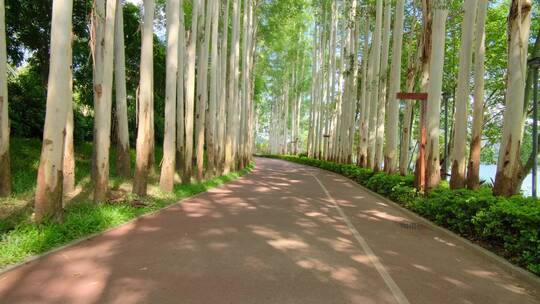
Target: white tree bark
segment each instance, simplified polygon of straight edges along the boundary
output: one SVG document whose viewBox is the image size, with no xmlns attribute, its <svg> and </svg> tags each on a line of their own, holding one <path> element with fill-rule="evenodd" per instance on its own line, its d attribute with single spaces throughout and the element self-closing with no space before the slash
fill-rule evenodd
<svg viewBox="0 0 540 304">
<path fill-rule="evenodd" d="M 455 120 L 454 135 L 451 155 L 452 159 L 452 172 L 450 182 L 451 189 L 463 188 L 465 185 L 466 155 L 466 149 L 468 118 L 468 106 L 470 95 L 470 78 L 474 33 L 477 5 L 477 0 L 466 0 L 463 5 L 464 11 L 464 15 L 462 25 L 460 53 L 459 54 L 459 70 L 457 84 L 455 106 Z"/>
<path fill-rule="evenodd" d="M 368 86 L 370 85 L 368 69 L 368 64 L 370 60 L 369 40 L 370 36 L 370 29 L 369 14 L 366 14 L 365 20 L 364 37 L 364 47 L 362 57 L 362 82 L 360 98 L 360 117 L 357 156 L 357 165 L 365 167 L 367 159 L 367 137 L 368 127 L 367 123 L 370 103 L 368 97 Z"/>
<path fill-rule="evenodd" d="M 73 102 L 69 102 L 68 109 L 68 114 L 65 127 L 64 145 L 63 158 L 63 193 L 65 197 L 72 193 L 75 189 L 75 162 L 74 139 L 74 123 L 73 106 Z M 73 89 L 73 76 L 72 69 L 70 69 L 70 93 Z M 70 48 L 71 53 L 68 56 L 68 60 L 70 60 L 70 67 L 72 64 L 72 49 Z"/>
<path fill-rule="evenodd" d="M 213 177 L 216 173 L 216 158 L 217 154 L 216 137 L 217 106 L 218 94 L 218 86 L 219 82 L 218 77 L 220 61 L 218 51 L 219 43 L 218 45 L 219 37 L 219 13 L 220 1 L 216 0 L 211 2 L 211 19 L 211 31 L 212 29 L 211 38 L 211 57 L 210 80 L 208 116 L 206 120 L 207 126 L 206 146 L 207 156 L 207 174 Z"/>
<path fill-rule="evenodd" d="M 239 26 L 240 7 L 239 0 L 232 0 L 233 13 L 232 17 L 233 23 L 231 45 L 231 50 L 229 60 L 228 96 L 227 101 L 227 124 L 225 140 L 225 161 L 224 174 L 228 174 L 235 166 L 234 151 L 234 144 L 235 146 L 234 137 L 235 137 L 234 133 L 238 131 L 235 128 L 237 118 L 236 106 L 235 106 L 237 94 L 238 67 L 239 47 Z"/>
<path fill-rule="evenodd" d="M 381 61 L 381 72 L 379 90 L 379 102 L 377 116 L 377 125 L 375 147 L 375 153 L 374 170 L 379 171 L 383 162 L 383 151 L 385 127 L 385 115 L 387 95 L 388 75 L 389 46 L 391 26 L 391 6 L 390 1 L 386 0 L 385 5 L 383 23 L 383 37 Z"/>
<path fill-rule="evenodd" d="M 184 4 L 183 0 L 179 0 L 179 23 L 178 46 L 178 62 L 177 85 L 177 92 L 176 97 L 177 101 L 176 126 L 176 168 L 180 177 L 183 177 L 182 170 L 185 164 L 185 119 L 184 115 L 185 109 L 185 93 L 184 95 L 185 80 L 186 42 L 185 37 L 186 33 L 185 29 Z"/>
<path fill-rule="evenodd" d="M 55 220 L 61 220 L 62 215 L 63 177 L 62 169 L 64 138 L 64 131 L 68 114 L 69 105 L 72 101 L 72 95 L 70 82 L 71 68 L 71 55 L 72 5 L 72 0 L 53 0 L 51 35 L 50 60 L 46 113 L 42 148 L 38 172 L 35 202 L 35 220 L 39 223 L 48 218 Z"/>
<path fill-rule="evenodd" d="M 227 74 L 228 36 L 229 14 L 230 0 L 227 0 L 224 7 L 223 17 L 224 23 L 223 21 L 220 55 L 221 59 L 220 66 L 219 91 L 220 93 L 218 105 L 217 138 L 218 136 L 218 153 L 217 160 L 218 166 L 217 170 L 219 174 L 223 174 L 225 163 L 225 145 L 226 147 L 225 134 L 227 125 L 226 118 L 227 96 Z"/>
<path fill-rule="evenodd" d="M 142 196 L 146 195 L 147 191 L 148 176 L 150 164 L 151 146 L 153 137 L 151 133 L 153 129 L 152 127 L 153 99 L 153 21 L 154 13 L 154 0 L 144 0 L 144 14 L 142 27 L 141 46 L 140 80 L 139 87 L 139 122 L 136 147 L 136 164 L 133 188 L 133 192 Z"/>
<path fill-rule="evenodd" d="M 401 64 L 404 18 L 404 0 L 396 0 L 396 11 L 393 30 L 392 59 L 390 74 L 390 79 L 388 101 L 387 108 L 386 131 L 385 162 L 385 171 L 388 173 L 393 173 L 397 170 L 398 150 L 398 144 L 399 104 L 396 95 L 400 90 L 401 84 Z"/>
<path fill-rule="evenodd" d="M 113 69 L 114 43 L 116 16 L 116 8 L 117 0 L 107 0 L 106 5 L 106 12 L 103 41 L 103 72 L 101 84 L 96 84 L 97 102 L 94 106 L 95 112 L 95 130 L 96 134 L 94 143 L 96 152 L 96 156 L 95 160 L 96 168 L 94 179 L 94 196 L 93 198 L 95 203 L 103 202 L 106 198 L 108 190 L 109 176 L 109 158 L 111 125 L 112 101 Z"/>
<path fill-rule="evenodd" d="M 117 0 L 115 35 L 114 64 L 115 70 L 115 75 L 114 79 L 115 83 L 116 109 L 117 134 L 116 169 L 117 174 L 124 177 L 129 177 L 131 173 L 130 148 L 129 141 L 128 118 L 127 109 L 126 78 L 125 71 L 125 55 L 123 13 L 121 0 Z"/>
<path fill-rule="evenodd" d="M 476 40 L 474 50 L 475 57 L 474 62 L 474 93 L 473 116 L 473 122 L 471 138 L 470 154 L 467 175 L 467 186 L 471 189 L 478 189 L 480 180 L 479 175 L 480 164 L 481 142 L 484 112 L 484 101 L 485 47 L 485 25 L 487 14 L 488 0 L 478 0 L 478 4 L 476 20 Z"/>
<path fill-rule="evenodd" d="M 445 28 L 448 11 L 446 4 L 443 0 L 434 1 L 433 13 L 432 42 L 433 44 L 432 55 L 430 63 L 430 77 L 428 89 L 428 95 L 426 117 L 426 182 L 425 184 L 427 192 L 437 187 L 440 182 L 439 130 L 440 116 L 440 105 L 442 94 L 442 85 L 444 58 L 445 42 Z"/>
<path fill-rule="evenodd" d="M 166 80 L 165 113 L 163 152 L 163 157 L 161 169 L 160 184 L 160 188 L 164 191 L 169 192 L 173 190 L 174 184 L 174 179 L 176 155 L 176 104 L 178 65 L 179 19 L 179 0 L 168 0 L 166 4 L 167 30 L 167 44 L 166 67 Z"/>
<path fill-rule="evenodd" d="M 522 122 L 525 87 L 527 68 L 528 41 L 530 29 L 532 1 L 530 0 L 512 0 L 511 3 L 508 21 L 508 62 L 507 79 L 506 108 L 504 114 L 504 121 L 501 140 L 496 178 L 493 191 L 497 195 L 511 196 L 516 193 L 519 182 L 519 174 L 521 174 L 520 147 L 523 134 L 524 126 Z"/>
<path fill-rule="evenodd" d="M 373 42 L 372 46 L 373 56 L 371 64 L 372 72 L 371 84 L 369 86 L 369 97 L 370 103 L 369 114 L 367 152 L 367 167 L 374 169 L 377 167 L 375 163 L 375 147 L 376 141 L 377 119 L 379 96 L 380 65 L 381 59 L 381 37 L 383 13 L 383 0 L 377 0 L 376 5 L 376 16 L 375 29 L 373 37 Z"/>
<path fill-rule="evenodd" d="M 211 31 L 210 26 L 211 14 L 208 13 L 208 8 L 202 0 L 199 12 L 199 23 L 198 36 L 200 48 L 199 49 L 199 55 L 197 58 L 197 89 L 196 98 L 197 102 L 196 111 L 196 130 L 195 134 L 196 138 L 196 148 L 197 180 L 202 181 L 204 177 L 204 154 L 205 132 L 205 124 L 208 95 L 208 63 L 209 43 Z"/>
<path fill-rule="evenodd" d="M 187 50 L 187 57 L 185 93 L 185 149 L 184 168 L 182 182 L 188 184 L 191 182 L 193 158 L 193 138 L 194 116 L 195 88 L 195 64 L 197 40 L 198 12 L 201 0 L 194 0 L 192 10 L 192 21 L 188 47 Z"/>
<path fill-rule="evenodd" d="M 10 140 L 9 122 L 8 101 L 7 78 L 7 65 L 6 42 L 5 9 L 4 0 L 0 0 L 0 197 L 7 196 L 11 193 L 11 176 L 9 148 Z"/>
</svg>

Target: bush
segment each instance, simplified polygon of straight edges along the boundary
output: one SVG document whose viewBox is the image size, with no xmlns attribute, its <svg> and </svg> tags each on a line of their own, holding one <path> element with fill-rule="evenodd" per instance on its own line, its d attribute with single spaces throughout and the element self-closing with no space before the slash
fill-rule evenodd
<svg viewBox="0 0 540 304">
<path fill-rule="evenodd" d="M 532 272 L 540 274 L 540 206 L 537 200 L 530 198 L 514 197 L 509 199 L 500 199 L 488 208 L 481 210 L 475 215 L 473 220 L 478 230 L 481 237 L 500 247 L 504 248 L 506 257 L 512 261 L 520 265 L 524 265 Z"/>
<path fill-rule="evenodd" d="M 452 190 L 444 183 L 426 196 L 421 196 L 414 187 L 414 176 L 404 176 L 380 172 L 376 174 L 371 170 L 348 164 L 340 164 L 306 157 L 288 156 L 270 156 L 335 172 L 345 176 L 431 220 L 432 221 L 472 240 L 490 244 L 491 248 L 500 253 L 513 262 L 526 268 L 533 273 L 540 274 L 540 204 L 538 200 L 519 196 L 509 198 L 497 197 L 492 194 L 491 188 L 483 187 L 477 191 L 464 189 Z"/>
</svg>

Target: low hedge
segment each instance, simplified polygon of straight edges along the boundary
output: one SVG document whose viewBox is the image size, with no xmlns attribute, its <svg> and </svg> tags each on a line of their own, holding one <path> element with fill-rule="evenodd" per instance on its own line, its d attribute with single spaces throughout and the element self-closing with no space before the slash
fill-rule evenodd
<svg viewBox="0 0 540 304">
<path fill-rule="evenodd" d="M 523 267 L 540 276 L 540 202 L 535 199 L 516 196 L 509 198 L 494 196 L 490 187 L 482 187 L 478 192 L 466 189 L 452 190 L 444 185 L 434 190 L 426 196 L 419 194 L 413 186 L 413 176 L 403 176 L 395 174 L 375 173 L 371 170 L 348 164 L 341 164 L 309 158 L 304 156 L 278 156 L 268 155 L 264 157 L 277 158 L 302 164 L 317 167 L 343 175 L 372 190 L 421 215 L 426 218 L 467 238 L 488 247 L 512 262 Z"/>
</svg>

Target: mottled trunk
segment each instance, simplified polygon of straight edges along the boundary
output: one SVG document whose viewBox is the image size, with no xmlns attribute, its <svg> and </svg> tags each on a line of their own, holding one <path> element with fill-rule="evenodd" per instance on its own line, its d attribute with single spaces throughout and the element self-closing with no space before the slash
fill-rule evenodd
<svg viewBox="0 0 540 304">
<path fill-rule="evenodd" d="M 379 99 L 380 61 L 381 63 L 381 37 L 383 13 L 383 0 L 377 0 L 376 5 L 376 20 L 372 46 L 373 50 L 372 65 L 372 71 L 373 69 L 369 93 L 370 97 L 369 122 L 367 149 L 367 167 L 373 169 L 378 167 L 375 163 L 375 148 L 376 140 L 377 118 Z"/>
<path fill-rule="evenodd" d="M 426 118 L 426 192 L 439 186 L 441 176 L 440 174 L 439 135 L 440 107 L 442 88 L 445 42 L 445 28 L 448 11 L 446 4 L 441 0 L 437 0 L 434 5 L 433 27 L 432 38 L 433 46 L 430 64 L 430 76 L 428 90 L 428 94 Z"/>
<path fill-rule="evenodd" d="M 228 174 L 234 167 L 234 134 L 237 130 L 235 128 L 235 119 L 237 119 L 235 109 L 236 95 L 237 88 L 235 88 L 238 77 L 238 62 L 237 60 L 239 52 L 239 23 L 240 7 L 239 0 L 232 0 L 233 13 L 232 17 L 233 23 L 231 45 L 231 49 L 229 59 L 228 94 L 227 103 L 227 124 L 225 140 L 225 155 L 224 174 Z"/>
<path fill-rule="evenodd" d="M 472 129 L 469 160 L 467 174 L 467 187 L 474 190 L 479 188 L 479 184 L 480 180 L 479 176 L 481 149 L 481 140 L 483 124 L 484 108 L 484 79 L 485 69 L 484 65 L 485 61 L 485 26 L 488 4 L 488 0 L 478 0 L 478 4 L 476 20 L 476 41 L 474 51 L 475 57 L 474 62 L 475 66 L 474 71 L 474 93 L 473 116 L 473 124 Z"/>
<path fill-rule="evenodd" d="M 184 115 L 185 109 L 184 89 L 185 85 L 185 60 L 186 44 L 185 35 L 184 8 L 183 0 L 179 0 L 179 13 L 178 56 L 177 92 L 176 97 L 177 101 L 176 126 L 176 168 L 180 177 L 183 177 L 182 170 L 185 163 L 185 119 Z"/>
<path fill-rule="evenodd" d="M 7 65 L 6 42 L 5 10 L 4 0 L 0 0 L 0 197 L 7 196 L 11 193 L 11 176 L 9 148 L 10 140 L 8 102 L 7 77 Z"/>
<path fill-rule="evenodd" d="M 199 182 L 203 180 L 204 176 L 204 154 L 205 132 L 205 124 L 208 95 L 208 54 L 210 34 L 211 33 L 210 24 L 211 16 L 207 12 L 207 8 L 203 0 L 199 9 L 198 37 L 199 53 L 197 60 L 196 105 L 196 112 L 195 119 L 196 123 L 195 130 L 196 158 L 197 172 L 196 177 Z"/>
<path fill-rule="evenodd" d="M 63 162 L 65 131 L 65 127 L 67 120 L 69 105 L 72 101 L 71 82 L 71 58 L 72 4 L 72 0 L 54 0 L 52 11 L 49 78 L 48 85 L 46 114 L 43 137 L 43 142 L 38 172 L 35 199 L 35 221 L 40 223 L 47 219 L 60 221 L 62 217 L 63 185 Z"/>
<path fill-rule="evenodd" d="M 399 113 L 399 102 L 397 99 L 396 94 L 400 91 L 401 83 L 401 63 L 404 17 L 404 0 L 396 0 L 396 12 L 393 31 L 392 60 L 391 65 L 389 91 L 387 109 L 386 129 L 385 166 L 385 171 L 388 173 L 393 173 L 397 170 L 398 150 L 398 135 Z"/>
<path fill-rule="evenodd" d="M 95 163 L 96 169 L 94 179 L 94 202 L 99 203 L 106 200 L 108 190 L 109 178 L 109 158 L 111 125 L 112 101 L 113 67 L 114 43 L 115 30 L 116 8 L 117 0 L 107 0 L 106 5 L 106 13 L 103 40 L 103 68 L 102 83 L 97 85 L 97 102 L 94 106 L 95 112 L 95 130 L 96 132 L 94 144 L 96 153 Z"/>
<path fill-rule="evenodd" d="M 216 131 L 218 88 L 219 57 L 218 53 L 219 19 L 219 11 L 220 1 L 216 0 L 211 3 L 211 31 L 211 57 L 210 80 L 209 90 L 210 92 L 209 98 L 208 115 L 206 122 L 206 133 L 207 167 L 207 176 L 211 177 L 216 174 L 216 158 L 217 154 L 216 137 Z"/>
<path fill-rule="evenodd" d="M 386 0 L 385 3 L 383 27 L 383 37 L 381 63 L 381 70 L 379 90 L 379 102 L 377 114 L 377 124 L 375 146 L 375 153 L 374 170 L 379 171 L 383 162 L 383 151 L 385 127 L 385 115 L 387 95 L 388 73 L 389 45 L 391 26 L 391 8 L 390 1 Z"/>
<path fill-rule="evenodd" d="M 105 15 L 105 0 L 93 0 L 93 5 L 91 19 L 91 28 L 90 32 L 91 38 L 90 44 L 92 57 L 93 69 L 93 99 L 94 105 L 98 105 L 100 96 L 102 92 L 103 71 L 104 67 L 103 62 L 103 47 Z M 98 146 L 93 144 L 92 157 L 92 167 L 91 172 L 92 180 L 95 180 L 97 168 L 98 167 L 96 154 Z M 94 120 L 93 139 L 94 143 L 96 141 L 97 131 L 97 120 Z"/>
<path fill-rule="evenodd" d="M 230 0 L 227 0 L 224 7 L 223 18 L 222 37 L 220 42 L 221 46 L 220 51 L 220 64 L 219 91 L 218 110 L 217 131 L 218 143 L 217 170 L 219 175 L 223 174 L 225 166 L 225 140 L 227 121 L 226 117 L 227 97 L 227 71 L 228 39 L 229 12 Z"/>
<path fill-rule="evenodd" d="M 194 116 L 195 88 L 195 65 L 197 41 L 198 11 L 201 0 L 194 0 L 192 10 L 192 20 L 187 51 L 187 58 L 185 92 L 185 142 L 184 169 L 182 177 L 182 182 L 188 185 L 191 181 L 193 158 L 193 138 Z"/>
<path fill-rule="evenodd" d="M 450 180 L 450 188 L 455 189 L 465 187 L 466 161 L 466 148 L 468 120 L 468 107 L 470 95 L 470 78 L 474 33 L 477 5 L 477 0 L 466 0 L 463 5 L 464 11 L 461 33 L 461 43 L 459 57 L 459 69 L 456 94 L 455 107 L 455 118 L 454 139 L 452 147 L 452 172 Z"/>
<path fill-rule="evenodd" d="M 150 167 L 151 146 L 153 137 L 151 133 L 153 129 L 151 125 L 152 121 L 153 103 L 152 101 L 153 97 L 152 85 L 153 79 L 153 28 L 154 6 L 154 0 L 144 0 L 144 14 L 142 28 L 140 73 L 139 94 L 139 122 L 136 147 L 136 164 L 133 187 L 133 193 L 144 197 L 147 193 L 148 176 Z"/>
<path fill-rule="evenodd" d="M 131 177 L 131 164 L 129 138 L 127 101 L 126 86 L 125 63 L 125 56 L 123 14 L 121 0 L 117 0 L 115 35 L 114 63 L 115 71 L 115 76 L 116 116 L 117 145 L 116 152 L 116 174 L 123 177 Z"/>
<path fill-rule="evenodd" d="M 165 111 L 163 154 L 160 179 L 160 187 L 163 191 L 172 192 L 174 185 L 174 179 L 176 155 L 176 104 L 178 65 L 178 46 L 179 24 L 179 0 L 168 0 L 166 5 L 167 25 L 166 84 Z"/>
<path fill-rule="evenodd" d="M 73 104 L 71 101 L 68 106 L 68 114 L 66 122 L 65 131 L 64 143 L 63 162 L 63 192 L 64 196 L 68 195 L 75 190 L 75 160 L 73 131 L 74 131 Z M 70 75 L 70 85 L 72 91 L 72 75 Z M 72 56 L 67 57 L 72 59 Z"/>
<path fill-rule="evenodd" d="M 504 121 L 497 170 L 493 192 L 497 195 L 510 196 L 516 193 L 519 182 L 519 176 L 521 172 L 520 149 L 524 126 L 522 122 L 527 63 L 527 56 L 528 42 L 531 19 L 531 8 L 532 4 L 530 0 L 512 0 L 508 20 L 508 62 L 507 81 L 506 104 L 504 115 Z"/>
</svg>

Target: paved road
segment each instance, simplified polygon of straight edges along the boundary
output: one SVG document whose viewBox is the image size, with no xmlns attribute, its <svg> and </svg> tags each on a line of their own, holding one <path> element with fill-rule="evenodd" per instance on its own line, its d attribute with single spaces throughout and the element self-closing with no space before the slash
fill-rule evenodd
<svg viewBox="0 0 540 304">
<path fill-rule="evenodd" d="M 320 303 L 441 303 L 540 303 L 540 287 L 530 285 L 513 277 L 481 254 L 463 245 L 459 240 L 417 223 L 399 210 L 365 191 L 347 179 L 325 171 L 277 160 L 257 159 L 257 169 L 243 178 L 101 235 L 49 255 L 0 276 L 0 303 L 253 303 L 257 304 Z"/>
</svg>

